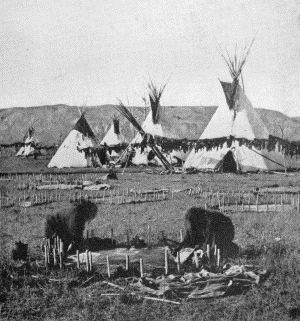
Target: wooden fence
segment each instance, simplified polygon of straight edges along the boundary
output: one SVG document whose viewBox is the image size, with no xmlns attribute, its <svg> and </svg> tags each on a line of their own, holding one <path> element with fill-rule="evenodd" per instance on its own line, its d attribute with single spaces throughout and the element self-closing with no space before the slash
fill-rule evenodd
<svg viewBox="0 0 300 321">
<path fill-rule="evenodd" d="M 39 181 L 28 181 L 18 184 L 18 190 L 10 195 L 9 192 L 0 193 L 0 208 L 16 206 L 20 206 L 27 207 L 63 201 L 75 202 L 85 198 L 99 204 L 121 205 L 133 203 L 153 202 L 171 200 L 182 197 L 180 195 L 185 194 L 191 197 L 198 199 L 200 204 L 204 204 L 205 207 L 218 209 L 223 212 L 245 212 L 249 211 L 262 212 L 269 212 L 284 211 L 292 209 L 296 209 L 300 212 L 300 193 L 277 193 L 265 191 L 264 193 L 257 193 L 231 190 L 217 191 L 206 189 L 202 187 L 196 187 L 184 189 L 165 189 L 149 191 L 144 191 L 140 189 L 111 189 L 99 191 L 72 190 L 67 193 L 63 193 L 63 190 L 38 190 L 37 187 L 41 186 Z M 50 181 L 42 181 L 42 183 L 55 183 L 50 177 Z"/>
</svg>

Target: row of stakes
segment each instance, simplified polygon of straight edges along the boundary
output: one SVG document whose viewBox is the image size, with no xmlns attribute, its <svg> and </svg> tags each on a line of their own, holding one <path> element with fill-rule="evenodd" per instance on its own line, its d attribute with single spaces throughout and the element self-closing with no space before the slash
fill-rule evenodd
<svg viewBox="0 0 300 321">
<path fill-rule="evenodd" d="M 146 202 L 151 201 L 166 200 L 168 192 L 164 191 L 160 192 L 146 193 L 142 193 L 141 190 L 130 193 L 124 190 L 121 194 L 119 189 L 114 193 L 112 189 L 107 192 L 104 190 L 101 196 L 99 192 L 94 195 L 89 195 L 86 193 L 84 194 L 80 192 L 69 196 L 68 198 L 69 202 L 74 202 L 78 201 L 80 202 L 83 198 L 88 199 L 96 203 L 107 203 L 106 199 L 110 205 L 115 204 L 124 204 L 134 202 Z M 24 192 L 22 197 L 14 198 L 10 198 L 7 196 L 2 196 L 0 192 L 0 208 L 14 206 L 17 204 L 19 206 L 23 206 L 27 201 L 30 205 L 30 206 L 61 201 L 63 198 L 61 193 L 57 190 L 53 193 L 42 192 L 29 194 L 29 195 Z M 174 193 L 175 192 L 171 191 L 171 198 L 174 199 Z"/>
<path fill-rule="evenodd" d="M 60 239 L 60 243 L 59 240 L 56 247 L 55 244 L 52 248 L 53 256 L 53 265 L 55 266 L 59 265 L 60 269 L 64 268 L 63 267 L 63 245 Z M 86 249 L 85 254 L 85 260 L 84 260 L 87 272 L 93 271 L 93 265 L 92 252 Z M 50 264 L 50 256 L 51 246 L 46 244 L 44 247 L 45 267 L 48 268 Z M 166 246 L 164 250 L 165 251 L 164 260 L 165 260 L 164 269 L 166 275 L 170 274 L 169 273 L 169 250 Z M 218 268 L 220 265 L 220 248 L 219 250 L 215 244 L 213 254 L 216 265 Z M 210 246 L 211 245 L 207 244 L 206 252 L 201 251 L 200 259 L 205 253 L 209 262 L 212 254 Z M 180 273 L 182 272 L 180 257 L 181 251 L 177 251 L 177 272 Z M 110 256 L 106 256 L 107 275 L 109 279 L 111 275 L 111 269 L 109 257 Z M 194 250 L 194 260 L 196 268 L 200 267 L 198 252 Z M 130 256 L 126 254 L 125 259 L 125 270 L 129 272 L 130 262 Z M 139 261 L 140 267 L 140 276 L 143 277 L 144 275 L 144 261 L 141 257 Z M 76 266 L 79 271 L 80 269 L 81 265 L 79 253 L 77 249 L 76 254 Z"/>
<path fill-rule="evenodd" d="M 90 180 L 94 180 L 99 177 L 99 173 L 91 173 L 87 174 L 87 173 L 83 174 L 77 173 L 54 174 L 50 174 L 32 173 L 30 174 L 26 173 L 0 173 L 0 180 L 16 180 L 20 181 L 25 179 L 31 183 L 35 182 L 37 185 L 41 183 L 59 184 L 63 183 L 66 184 L 74 183 L 77 184 L 80 182 Z"/>
<path fill-rule="evenodd" d="M 245 197 L 244 193 L 232 191 L 231 196 L 235 198 L 234 204 L 230 204 L 230 192 L 224 192 L 223 193 L 217 192 L 212 192 L 201 191 L 201 188 L 198 187 L 189 189 L 188 194 L 190 196 L 200 195 L 204 198 L 205 202 L 205 207 L 212 207 L 218 205 L 220 210 L 224 212 L 226 208 L 226 206 L 235 205 L 236 212 L 240 211 L 243 212 L 248 209 L 250 212 L 251 206 L 251 194 L 248 194 L 248 202 L 244 201 Z M 266 211 L 269 211 L 269 206 L 274 204 L 274 211 L 277 212 L 277 206 L 280 206 L 279 209 L 284 210 L 284 205 L 289 204 L 294 207 L 296 207 L 298 212 L 300 212 L 300 197 L 299 193 L 295 194 L 290 194 L 285 193 L 277 194 L 278 193 L 271 194 L 267 192 L 263 195 L 258 193 L 255 197 L 254 205 L 257 212 L 259 211 L 259 205 L 267 205 L 266 206 Z M 265 203 L 259 204 L 259 200 L 263 197 L 265 197 Z M 273 197 L 274 203 L 269 201 L 269 196 Z M 280 194 L 280 199 L 278 202 L 277 197 Z"/>
<path fill-rule="evenodd" d="M 145 193 L 140 190 L 136 191 L 137 190 L 130 191 L 128 188 L 122 191 L 120 190 L 115 190 L 103 191 L 101 196 L 99 192 L 89 195 L 85 193 L 84 197 L 88 198 L 97 203 L 105 203 L 107 198 L 109 204 L 124 204 L 134 202 L 142 202 L 162 200 L 166 200 L 168 194 L 171 194 L 171 199 L 174 199 L 175 192 L 173 190 L 169 191 L 153 192 Z M 17 204 L 20 206 L 24 206 L 25 202 L 29 199 L 29 206 L 54 202 L 62 200 L 62 193 L 57 191 L 52 193 L 42 192 L 35 192 L 28 195 L 25 191 L 22 197 L 12 199 L 7 196 L 2 196 L 0 191 L 0 208 L 13 206 Z M 195 196 L 199 195 L 204 198 L 206 206 L 211 207 L 215 205 L 218 205 L 221 211 L 225 211 L 226 204 L 230 206 L 230 192 L 211 192 L 203 191 L 202 187 L 186 189 L 189 196 Z M 262 195 L 257 194 L 255 202 L 256 207 L 256 211 L 258 211 L 260 205 L 266 205 L 268 210 L 268 205 L 275 205 L 275 212 L 277 209 L 277 205 L 281 206 L 281 210 L 284 210 L 284 203 L 287 202 L 296 207 L 299 213 L 300 211 L 300 199 L 299 194 L 296 195 L 290 194 L 290 200 L 288 200 L 288 194 L 284 193 L 280 195 L 280 199 L 277 204 L 277 194 L 272 195 L 274 200 L 274 204 L 269 203 L 269 196 L 266 197 L 266 204 L 259 204 L 259 200 Z M 239 211 L 250 210 L 251 203 L 251 195 L 248 193 L 248 203 L 245 199 L 244 194 L 232 192 L 232 197 L 236 197 L 235 202 L 231 205 L 235 205 L 237 211 Z M 83 192 L 78 192 L 73 195 L 72 194 L 68 197 L 70 202 L 82 199 Z M 114 198 L 116 198 L 116 202 L 114 202 Z"/>
<path fill-rule="evenodd" d="M 233 204 L 225 203 L 225 197 L 217 199 L 216 204 L 213 197 L 209 197 L 205 198 L 205 207 L 213 207 L 217 204 L 221 211 L 225 211 L 227 206 L 235 206 L 236 212 L 240 211 L 243 212 L 247 210 L 250 211 L 254 205 L 257 212 L 259 211 L 259 205 L 266 205 L 266 211 L 269 211 L 269 206 L 274 206 L 274 212 L 278 209 L 283 210 L 287 202 L 292 206 L 297 208 L 297 211 L 300 212 L 300 200 L 299 196 L 291 196 L 290 200 L 285 199 L 287 195 L 280 194 L 280 199 L 277 203 L 277 197 L 274 198 L 274 203 L 269 203 L 268 198 L 265 204 L 259 204 L 259 200 L 257 196 L 255 203 L 253 205 L 249 196 L 248 202 L 241 201 L 240 205 L 237 199 Z M 104 191 L 101 198 L 98 194 L 92 199 L 86 193 L 84 197 L 98 203 L 106 203 L 107 198 L 109 205 L 116 204 L 118 205 L 136 202 L 143 202 L 154 201 L 167 200 L 168 192 L 145 193 L 135 192 L 126 199 L 126 195 L 123 191 L 123 194 L 114 196 L 111 191 L 107 196 Z M 61 201 L 62 197 L 61 193 L 44 193 L 40 192 L 29 196 L 19 197 L 18 200 L 10 198 L 6 196 L 4 197 L 0 195 L 0 208 L 15 206 L 17 202 L 19 206 L 26 206 L 27 200 L 29 204 L 28 206 L 32 206 Z M 76 195 L 69 197 L 69 201 L 72 202 L 82 199 L 82 196 L 80 192 L 80 196 Z M 171 198 L 173 201 L 175 193 L 171 190 Z M 114 197 L 118 198 L 114 203 Z"/>
</svg>

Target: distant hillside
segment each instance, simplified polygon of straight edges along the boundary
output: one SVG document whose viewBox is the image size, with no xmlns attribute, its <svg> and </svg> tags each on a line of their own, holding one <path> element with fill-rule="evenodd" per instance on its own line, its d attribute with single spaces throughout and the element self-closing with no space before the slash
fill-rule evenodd
<svg viewBox="0 0 300 321">
<path fill-rule="evenodd" d="M 67 135 L 73 127 L 79 117 L 79 112 L 77 107 L 62 105 L 19 108 L 0 109 L 0 144 L 6 144 L 21 141 L 29 126 L 33 126 L 36 132 L 36 137 L 39 142 L 44 145 L 48 145 L 59 144 Z M 198 139 L 216 110 L 217 107 L 202 107 L 171 106 L 164 107 L 165 119 L 164 126 L 175 128 L 180 138 Z M 282 136 L 280 125 L 284 130 L 284 137 L 293 140 L 300 140 L 300 120 L 288 117 L 279 112 L 262 109 L 257 110 L 272 135 Z M 90 125 L 98 139 L 102 139 L 112 122 L 112 116 L 118 112 L 111 105 L 85 107 L 86 117 Z M 132 139 L 135 133 L 131 125 L 120 116 L 121 128 L 128 139 Z M 131 107 L 130 110 L 141 124 L 145 118 L 145 109 L 141 107 Z"/>
</svg>

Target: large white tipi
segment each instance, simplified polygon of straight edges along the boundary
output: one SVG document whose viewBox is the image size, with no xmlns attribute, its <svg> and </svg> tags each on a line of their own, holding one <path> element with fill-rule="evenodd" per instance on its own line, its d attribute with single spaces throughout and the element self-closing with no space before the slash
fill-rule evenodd
<svg viewBox="0 0 300 321">
<path fill-rule="evenodd" d="M 236 55 L 231 59 L 222 55 L 228 66 L 233 80 L 232 83 L 222 82 L 221 83 L 225 96 L 224 102 L 220 105 L 200 137 L 198 144 L 198 151 L 195 147 L 188 156 L 184 165 L 185 168 L 194 168 L 205 171 L 238 172 L 280 170 L 284 170 L 289 164 L 289 160 L 279 149 L 278 143 L 272 150 L 266 148 L 257 148 L 256 142 L 265 142 L 266 146 L 269 139 L 269 133 L 265 125 L 253 107 L 239 83 L 240 76 L 250 50 L 251 44 L 244 52 L 240 60 Z"/>
<path fill-rule="evenodd" d="M 145 120 L 142 125 L 142 128 L 145 133 L 154 136 L 159 136 L 169 138 L 173 138 L 177 139 L 179 138 L 174 129 L 169 125 L 168 127 L 165 119 L 165 115 L 163 114 L 161 105 L 160 104 L 160 100 L 166 85 L 161 86 L 158 90 L 157 86 L 152 82 L 148 83 L 150 106 L 150 110 Z M 138 145 L 135 149 L 135 154 L 131 161 L 135 165 L 146 165 L 150 162 L 154 163 L 161 166 L 162 164 L 158 157 L 154 157 L 152 158 L 151 154 L 152 154 L 150 146 L 143 147 Z M 175 151 L 168 154 L 162 153 L 165 157 L 171 164 L 177 162 L 177 158 L 173 157 L 178 154 Z M 131 141 L 131 145 L 142 144 L 143 138 L 140 133 L 137 133 L 133 140 Z"/>
<path fill-rule="evenodd" d="M 69 134 L 63 142 L 53 157 L 48 165 L 48 168 L 55 167 L 59 168 L 70 167 L 94 167 L 101 166 L 101 164 L 96 150 L 98 146 L 95 136 L 87 121 L 84 116 L 83 112 L 81 116 Z"/>
</svg>

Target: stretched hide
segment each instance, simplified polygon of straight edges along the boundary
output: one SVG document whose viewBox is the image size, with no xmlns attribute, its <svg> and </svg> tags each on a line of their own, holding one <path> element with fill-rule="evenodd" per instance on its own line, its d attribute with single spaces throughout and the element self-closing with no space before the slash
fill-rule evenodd
<svg viewBox="0 0 300 321">
<path fill-rule="evenodd" d="M 212 247 L 215 243 L 218 248 L 222 249 L 229 246 L 232 242 L 234 238 L 234 227 L 230 218 L 226 216 L 220 212 L 206 209 L 193 207 L 186 212 L 185 219 L 185 235 L 183 243 L 184 246 L 195 247 L 196 245 L 203 246 L 203 244 L 210 244 Z"/>
<path fill-rule="evenodd" d="M 81 200 L 79 203 L 71 204 L 67 207 L 62 209 L 55 214 L 47 217 L 45 227 L 45 238 L 52 238 L 57 236 L 63 241 L 64 245 L 64 250 L 66 250 L 70 244 L 73 244 L 72 248 L 78 248 L 82 244 L 83 238 L 83 232 L 85 227 L 85 223 L 91 220 L 96 217 L 97 211 L 97 205 L 89 201 Z"/>
</svg>

